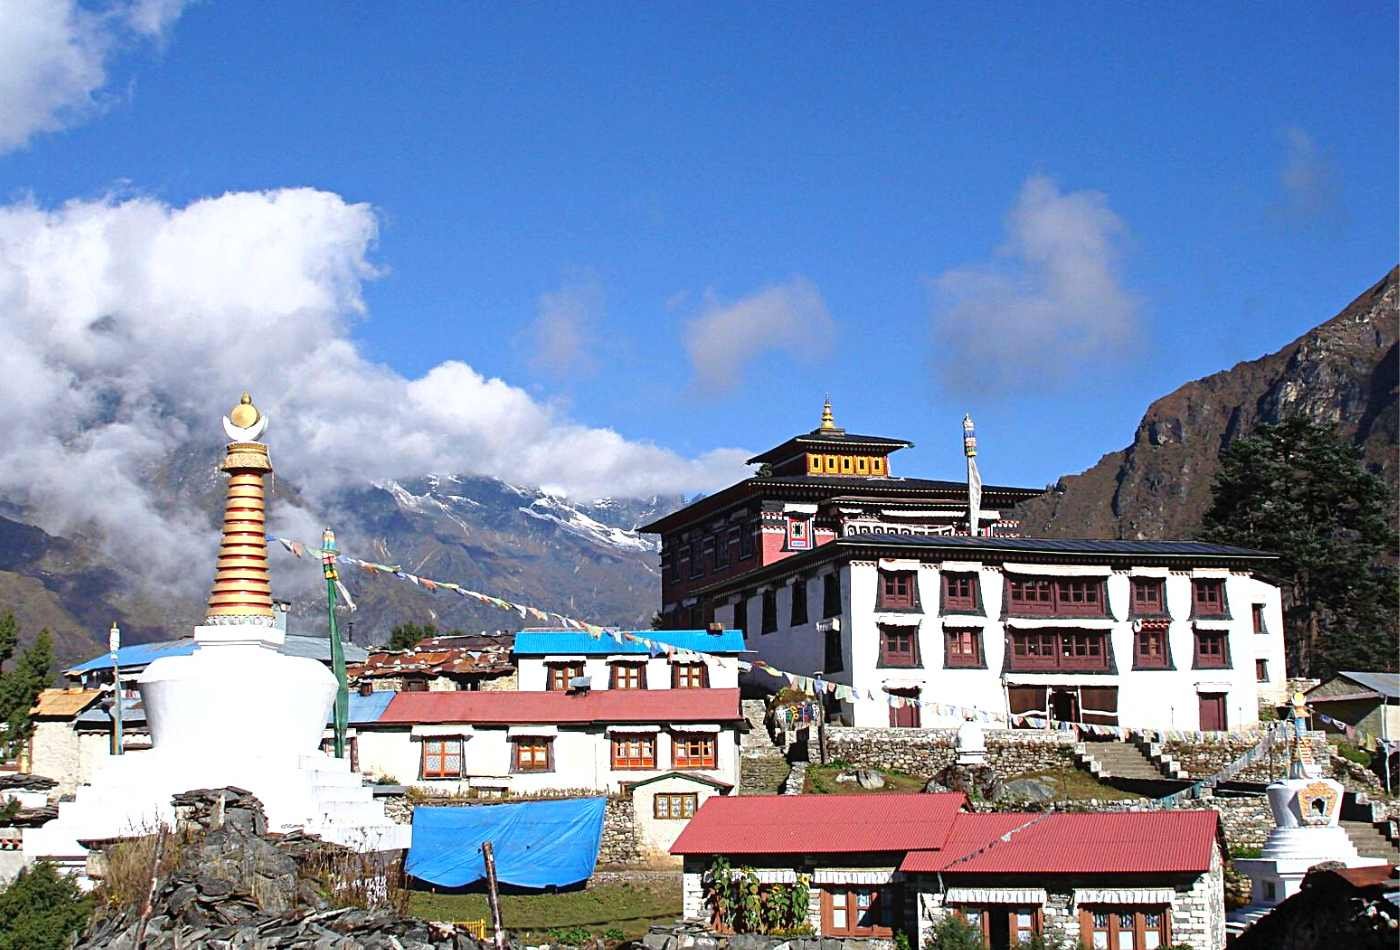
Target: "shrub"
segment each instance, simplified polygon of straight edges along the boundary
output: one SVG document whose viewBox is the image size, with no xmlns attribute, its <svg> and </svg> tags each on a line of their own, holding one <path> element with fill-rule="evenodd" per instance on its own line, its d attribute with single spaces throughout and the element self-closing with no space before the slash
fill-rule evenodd
<svg viewBox="0 0 1400 950">
<path fill-rule="evenodd" d="M 549 929 L 546 934 L 550 941 L 557 944 L 568 946 L 581 946 L 591 943 L 594 935 L 586 928 L 581 926 L 572 926 Z"/>
<path fill-rule="evenodd" d="M 622 929 L 615 927 L 611 927 L 604 931 L 603 936 L 604 940 L 613 943 L 623 943 L 626 939 L 625 933 Z"/>
<path fill-rule="evenodd" d="M 949 913 L 941 917 L 933 927 L 930 935 L 924 946 L 924 950 L 984 950 L 983 935 L 980 929 L 974 927 L 956 914 Z"/>
<path fill-rule="evenodd" d="M 1368 768 L 1372 760 L 1372 754 L 1365 750 L 1346 741 L 1341 741 L 1336 744 L 1336 752 L 1347 760 Z"/>
<path fill-rule="evenodd" d="M 42 861 L 29 868 L 22 869 L 12 883 L 0 893 L 0 950 L 60 950 L 69 946 L 88 918 L 92 903 L 91 899 L 83 894 L 72 879 L 60 873 L 51 863 Z"/>
</svg>

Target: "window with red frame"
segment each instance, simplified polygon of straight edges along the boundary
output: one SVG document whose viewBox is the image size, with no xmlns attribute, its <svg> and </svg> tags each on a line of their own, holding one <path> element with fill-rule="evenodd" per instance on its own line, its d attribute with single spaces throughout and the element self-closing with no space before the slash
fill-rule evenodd
<svg viewBox="0 0 1400 950">
<path fill-rule="evenodd" d="M 880 626 L 881 645 L 880 662 L 882 666 L 893 667 L 915 667 L 919 665 L 917 645 L 917 627 Z"/>
<path fill-rule="evenodd" d="M 1054 612 L 1054 597 L 1053 584 L 1049 579 L 1012 577 L 1007 583 L 1009 610 L 1014 613 L 1031 614 L 1050 614 Z"/>
<path fill-rule="evenodd" d="M 945 629 L 945 652 L 944 665 L 948 668 L 974 668 L 982 666 L 981 630 L 975 629 Z"/>
<path fill-rule="evenodd" d="M 1162 578 L 1132 578 L 1132 613 L 1139 615 L 1156 615 L 1165 613 L 1164 600 L 1164 588 Z"/>
<path fill-rule="evenodd" d="M 675 733 L 672 738 L 672 767 L 678 769 L 712 769 L 717 768 L 716 736 L 710 734 L 696 733 Z"/>
<path fill-rule="evenodd" d="M 611 664 L 610 683 L 610 689 L 627 690 L 646 689 L 646 663 L 615 663 Z"/>
<path fill-rule="evenodd" d="M 1039 908 L 1027 906 L 1014 906 L 1002 904 L 974 905 L 961 904 L 952 906 L 959 916 L 981 934 L 983 947 L 1004 946 L 1018 947 L 1030 943 L 1041 930 L 1041 918 Z M 993 934 L 997 934 L 998 943 L 993 943 Z M 1001 943 L 1002 938 L 1009 942 Z"/>
<path fill-rule="evenodd" d="M 571 680 L 584 675 L 584 663 L 547 663 L 547 691 L 567 691 Z"/>
<path fill-rule="evenodd" d="M 708 666 L 703 662 L 688 662 L 686 663 L 675 663 L 672 667 L 672 688 L 706 688 L 708 684 Z"/>
<path fill-rule="evenodd" d="M 880 571 L 880 594 L 878 606 L 881 609 L 906 609 L 915 607 L 918 602 L 916 587 L 916 573 L 912 571 Z"/>
<path fill-rule="evenodd" d="M 1194 612 L 1198 616 L 1220 616 L 1226 614 L 1226 608 L 1224 590 L 1224 583 L 1222 579 L 1204 579 L 1198 578 L 1192 580 Z"/>
<path fill-rule="evenodd" d="M 1163 627 L 1146 627 L 1135 634 L 1134 653 L 1134 669 L 1164 669 L 1168 667 L 1168 631 Z"/>
<path fill-rule="evenodd" d="M 1108 669 L 1108 647 L 1106 634 L 1098 631 L 1016 631 L 1010 634 L 1011 656 L 1009 668 L 1014 671 L 1041 670 L 1081 671 L 1102 671 Z"/>
<path fill-rule="evenodd" d="M 1252 629 L 1255 634 L 1262 634 L 1267 632 L 1264 623 L 1264 604 L 1253 604 L 1251 607 Z"/>
<path fill-rule="evenodd" d="M 1112 950 L 1152 950 L 1170 944 L 1169 912 L 1165 906 L 1132 907 L 1090 906 L 1080 908 L 1080 937 L 1084 946 L 1092 948 L 1108 948 Z"/>
<path fill-rule="evenodd" d="M 1009 611 L 1014 614 L 1084 616 L 1101 616 L 1105 613 L 1102 579 L 1013 578 L 1007 583 Z"/>
<path fill-rule="evenodd" d="M 977 607 L 977 576 L 970 573 L 950 573 L 944 572 L 942 576 L 943 608 L 944 612 L 963 611 L 974 611 Z"/>
<path fill-rule="evenodd" d="M 462 739 L 458 737 L 426 739 L 422 742 L 420 775 L 424 779 L 460 778 L 462 774 Z"/>
<path fill-rule="evenodd" d="M 1263 659 L 1256 659 L 1256 678 L 1257 682 L 1267 682 L 1269 678 L 1267 664 L 1267 660 Z"/>
<path fill-rule="evenodd" d="M 895 915 L 899 901 L 891 887 L 852 887 L 845 885 L 831 885 L 821 889 L 822 934 L 828 936 L 889 938 L 897 923 Z"/>
<path fill-rule="evenodd" d="M 513 753 L 514 771 L 521 772 L 547 772 L 553 770 L 552 757 L 552 739 L 540 737 L 521 737 L 513 740 L 514 749 Z"/>
<path fill-rule="evenodd" d="M 656 765 L 656 740 L 653 734 L 618 735 L 611 739 L 611 764 L 614 769 L 654 769 Z"/>
<path fill-rule="evenodd" d="M 1195 634 L 1195 668 L 1201 669 L 1212 668 L 1229 668 L 1230 664 L 1227 632 L 1218 630 L 1197 630 Z"/>
<path fill-rule="evenodd" d="M 1103 585 L 1101 580 L 1069 579 L 1057 580 L 1055 587 L 1057 613 L 1080 615 L 1100 615 L 1104 614 L 1103 603 Z"/>
</svg>

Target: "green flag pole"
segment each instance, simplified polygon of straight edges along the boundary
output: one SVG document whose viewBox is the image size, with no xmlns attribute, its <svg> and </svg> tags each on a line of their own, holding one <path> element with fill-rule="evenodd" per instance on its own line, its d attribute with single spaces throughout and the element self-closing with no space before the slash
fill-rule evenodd
<svg viewBox="0 0 1400 950">
<path fill-rule="evenodd" d="M 340 639 L 335 612 L 337 596 L 337 573 L 335 564 L 336 550 L 334 533 L 328 526 L 323 533 L 322 543 L 324 576 L 326 580 L 330 640 L 333 672 L 337 681 L 337 690 L 334 711 L 334 754 L 336 758 L 344 758 L 348 720 L 348 688 L 343 646 Z"/>
</svg>

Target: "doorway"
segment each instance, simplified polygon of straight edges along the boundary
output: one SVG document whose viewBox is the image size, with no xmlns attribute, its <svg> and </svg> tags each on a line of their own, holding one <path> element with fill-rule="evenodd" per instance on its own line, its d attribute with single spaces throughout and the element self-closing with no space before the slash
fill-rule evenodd
<svg viewBox="0 0 1400 950">
<path fill-rule="evenodd" d="M 1054 720 L 1060 722 L 1078 722 L 1080 718 L 1080 708 L 1078 690 L 1073 688 L 1052 688 L 1050 693 L 1049 702 L 1050 717 Z"/>
<path fill-rule="evenodd" d="M 1227 729 L 1226 697 L 1224 693 L 1204 693 L 1198 694 L 1199 706 L 1199 731 L 1223 731 Z"/>
</svg>

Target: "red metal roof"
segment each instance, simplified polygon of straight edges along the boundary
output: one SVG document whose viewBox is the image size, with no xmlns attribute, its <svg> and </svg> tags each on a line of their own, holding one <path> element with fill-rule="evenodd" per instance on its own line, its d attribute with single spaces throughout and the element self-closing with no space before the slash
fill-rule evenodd
<svg viewBox="0 0 1400 950">
<path fill-rule="evenodd" d="M 966 798 L 962 793 L 920 794 L 874 794 L 833 795 L 712 797 L 703 804 L 671 847 L 672 854 L 761 854 L 891 852 L 940 848 Z"/>
<path fill-rule="evenodd" d="M 899 868 L 907 872 L 943 872 L 947 874 L 1018 873 L 1200 873 L 1209 870 L 1216 841 L 1218 814 L 1212 810 L 1099 813 L 1051 813 L 1042 817 L 1025 813 L 1003 813 L 991 815 L 959 815 L 947 842 L 940 850 L 911 850 Z M 1010 833 L 1007 841 L 998 840 L 999 836 Z"/>
<path fill-rule="evenodd" d="M 693 722 L 716 723 L 740 718 L 739 689 L 706 689 L 604 690 L 569 693 L 557 691 L 479 691 L 399 692 L 377 722 L 409 724 L 430 723 L 527 724 L 554 723 L 644 723 Z"/>
</svg>

